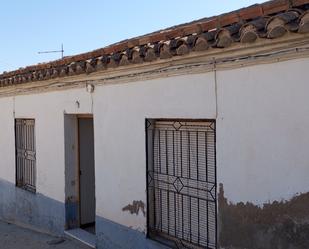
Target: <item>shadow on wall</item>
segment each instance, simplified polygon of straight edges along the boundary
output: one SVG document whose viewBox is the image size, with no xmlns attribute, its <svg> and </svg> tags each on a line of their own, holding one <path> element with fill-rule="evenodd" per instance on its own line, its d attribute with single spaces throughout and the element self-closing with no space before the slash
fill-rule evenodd
<svg viewBox="0 0 309 249">
<path fill-rule="evenodd" d="M 35 194 L 17 187 L 13 184 L 0 178 L 0 219 L 10 222 L 24 224 L 32 227 L 43 232 L 58 234 L 63 234 L 65 223 L 65 204 L 55 200 L 38 193 Z"/>
<path fill-rule="evenodd" d="M 260 207 L 248 202 L 244 203 L 241 202 L 236 204 L 230 203 L 224 196 L 223 184 L 220 183 L 218 200 L 219 208 L 219 223 L 220 221 L 219 242 L 221 247 L 227 249 L 243 249 L 247 248 L 254 249 L 309 249 L 309 193 L 301 194 L 287 201 L 268 203 Z"/>
</svg>

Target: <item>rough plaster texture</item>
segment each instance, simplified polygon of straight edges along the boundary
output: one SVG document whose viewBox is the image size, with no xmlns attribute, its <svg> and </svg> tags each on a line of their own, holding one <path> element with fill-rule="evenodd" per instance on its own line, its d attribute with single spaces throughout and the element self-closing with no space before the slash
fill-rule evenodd
<svg viewBox="0 0 309 249">
<path fill-rule="evenodd" d="M 309 191 L 309 156 L 307 148 L 309 147 L 309 113 L 308 96 L 309 86 L 306 81 L 306 71 L 309 66 L 309 59 L 290 60 L 290 61 L 217 72 L 217 94 L 214 73 L 210 73 L 173 77 L 132 83 L 97 86 L 92 96 L 83 89 L 54 92 L 0 99 L 0 109 L 1 119 L 0 139 L 1 158 L 0 177 L 14 184 L 15 171 L 14 146 L 14 110 L 17 118 L 36 118 L 37 168 L 37 192 L 63 203 L 65 198 L 64 114 L 93 113 L 95 138 L 96 212 L 98 216 L 138 231 L 127 230 L 145 237 L 146 227 L 146 215 L 142 212 L 128 212 L 127 207 L 135 202 L 146 203 L 145 118 L 166 118 L 217 119 L 217 182 L 223 184 L 227 200 L 232 203 L 249 202 L 261 208 L 264 203 L 291 199 L 298 193 L 305 193 Z M 105 233 L 109 222 L 99 227 L 99 240 L 105 241 L 109 235 Z M 216 118 L 216 97 L 217 96 L 218 116 Z"/>
<path fill-rule="evenodd" d="M 309 191 L 309 156 L 308 152 L 309 142 L 309 112 L 308 97 L 309 87 L 306 74 L 309 64 L 308 59 L 290 61 L 219 72 L 217 76 L 218 82 L 218 105 L 217 132 L 217 158 L 218 182 L 223 184 L 227 198 L 232 202 L 249 201 L 255 204 L 261 205 L 266 202 L 277 200 L 289 200 L 297 193 L 304 193 Z"/>
<path fill-rule="evenodd" d="M 91 113 L 91 98 L 84 88 L 79 90 L 67 91 L 52 93 L 48 93 L 37 95 L 25 96 L 21 96 L 15 99 L 15 118 L 26 117 L 31 117 L 36 119 L 36 130 L 37 170 L 37 191 L 54 199 L 64 202 L 64 191 L 65 187 L 64 180 L 64 127 L 64 113 Z M 75 104 L 78 100 L 79 105 Z"/>
<path fill-rule="evenodd" d="M 145 139 L 145 118 L 215 118 L 215 94 L 214 75 L 211 73 L 203 75 L 194 75 L 154 80 L 134 83 L 104 86 L 96 89 L 94 95 L 94 115 L 96 174 L 96 190 L 108 189 L 108 191 L 97 191 L 96 195 L 97 207 L 97 215 L 130 227 L 146 233 L 146 218 L 141 211 L 138 216 L 122 209 L 135 201 L 141 201 L 146 204 L 146 162 Z"/>
<path fill-rule="evenodd" d="M 1 119 L 0 139 L 1 156 L 2 158 L 0 170 L 0 177 L 14 183 L 15 181 L 15 157 L 14 124 L 14 113 L 16 118 L 35 118 L 35 124 L 36 147 L 37 181 L 37 192 L 59 201 L 64 202 L 64 191 L 65 187 L 64 168 L 65 161 L 64 156 L 64 113 L 91 113 L 91 95 L 84 89 L 74 90 L 21 96 L 9 98 L 1 98 L 0 101 L 1 106 L 0 111 L 1 117 L 6 117 Z M 79 105 L 75 104 L 78 100 Z"/>
<path fill-rule="evenodd" d="M 220 228 L 219 245 L 223 248 L 233 249 L 238 248 L 263 249 L 277 248 L 284 249 L 307 249 L 309 242 L 309 193 L 297 195 L 288 201 L 277 201 L 266 203 L 261 207 L 249 202 L 245 203 L 241 202 L 235 204 L 230 202 L 225 198 L 224 193 L 223 185 L 220 184 L 218 200 L 220 217 L 219 215 Z"/>
<path fill-rule="evenodd" d="M 0 166 L 0 177 L 10 182 L 15 184 L 15 146 L 14 123 L 14 112 L 13 114 L 14 103 L 13 98 L 0 98 L 0 115 L 1 119 L 0 126 L 0 153 L 1 157 Z"/>
</svg>

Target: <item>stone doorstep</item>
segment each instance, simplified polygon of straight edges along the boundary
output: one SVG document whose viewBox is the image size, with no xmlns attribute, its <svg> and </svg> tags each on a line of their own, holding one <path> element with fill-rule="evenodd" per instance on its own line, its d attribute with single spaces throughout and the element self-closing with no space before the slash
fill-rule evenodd
<svg viewBox="0 0 309 249">
<path fill-rule="evenodd" d="M 96 237 L 95 235 L 88 232 L 82 229 L 78 228 L 74 229 L 64 231 L 65 235 L 70 238 L 72 238 L 79 241 L 84 244 L 87 245 L 92 248 L 96 248 Z"/>
</svg>

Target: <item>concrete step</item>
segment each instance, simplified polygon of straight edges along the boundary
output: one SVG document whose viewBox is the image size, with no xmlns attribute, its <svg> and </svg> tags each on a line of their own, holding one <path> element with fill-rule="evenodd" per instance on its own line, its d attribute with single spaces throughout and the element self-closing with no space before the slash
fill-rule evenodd
<svg viewBox="0 0 309 249">
<path fill-rule="evenodd" d="M 95 235 L 84 230 L 79 228 L 74 229 L 66 230 L 64 233 L 70 238 L 72 238 L 81 242 L 87 245 L 92 248 L 95 248 L 96 242 L 96 237 Z"/>
</svg>

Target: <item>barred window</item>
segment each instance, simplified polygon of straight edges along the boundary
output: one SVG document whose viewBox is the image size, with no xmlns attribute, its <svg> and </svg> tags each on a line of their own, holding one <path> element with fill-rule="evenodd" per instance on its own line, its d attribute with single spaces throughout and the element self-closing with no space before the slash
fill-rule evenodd
<svg viewBox="0 0 309 249">
<path fill-rule="evenodd" d="M 217 248 L 217 213 L 216 190 L 216 168 L 215 135 L 215 121 L 157 120 L 146 120 L 147 138 L 147 157 L 148 221 L 148 235 L 152 238 L 160 241 L 168 245 L 173 248 L 202 248 L 213 249 Z"/>
<path fill-rule="evenodd" d="M 15 119 L 15 137 L 16 159 L 16 186 L 33 192 L 37 191 L 36 190 L 36 157 L 35 134 L 35 119 Z"/>
</svg>

